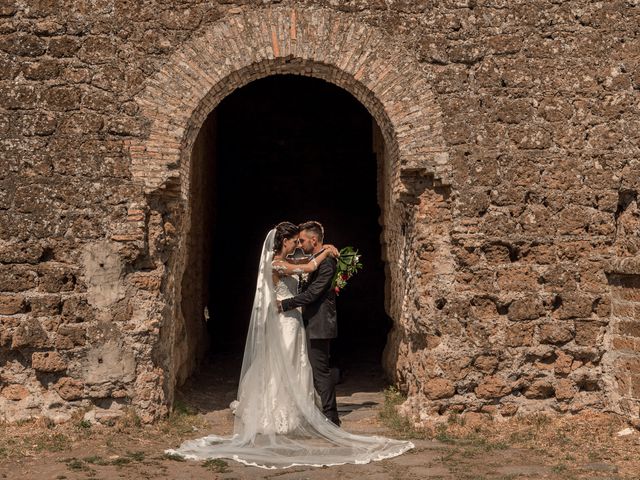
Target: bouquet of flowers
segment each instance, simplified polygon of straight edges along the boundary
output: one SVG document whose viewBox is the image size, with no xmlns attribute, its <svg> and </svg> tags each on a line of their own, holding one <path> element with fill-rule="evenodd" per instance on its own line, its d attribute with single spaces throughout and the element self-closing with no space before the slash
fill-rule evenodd
<svg viewBox="0 0 640 480">
<path fill-rule="evenodd" d="M 357 249 L 350 246 L 340 249 L 340 255 L 337 259 L 337 269 L 332 282 L 332 287 L 337 295 L 339 294 L 342 289 L 346 286 L 347 282 L 357 271 L 361 269 L 363 265 L 360 261 L 360 256 Z"/>
</svg>

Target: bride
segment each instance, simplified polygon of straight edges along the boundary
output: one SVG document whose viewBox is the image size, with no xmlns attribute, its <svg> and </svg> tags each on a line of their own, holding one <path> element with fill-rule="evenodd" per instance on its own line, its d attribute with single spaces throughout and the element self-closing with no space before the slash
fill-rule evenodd
<svg viewBox="0 0 640 480">
<path fill-rule="evenodd" d="M 346 432 L 327 419 L 318 407 L 319 400 L 313 386 L 313 378 L 307 352 L 307 342 L 300 309 L 277 313 L 276 301 L 297 295 L 298 274 L 313 272 L 327 256 L 337 256 L 337 250 L 331 244 L 307 264 L 292 264 L 285 258 L 296 248 L 299 232 L 298 227 L 288 222 L 282 222 L 268 233 L 263 245 L 253 306 L 245 349 L 235 410 L 234 433 L 231 437 L 209 436 L 184 442 L 178 449 L 165 451 L 189 459 L 229 458 L 248 465 L 266 468 L 285 468 L 299 465 L 314 466 L 328 466 L 348 463 L 361 464 L 396 456 L 414 447 L 413 443 L 376 436 L 357 435 Z"/>
</svg>

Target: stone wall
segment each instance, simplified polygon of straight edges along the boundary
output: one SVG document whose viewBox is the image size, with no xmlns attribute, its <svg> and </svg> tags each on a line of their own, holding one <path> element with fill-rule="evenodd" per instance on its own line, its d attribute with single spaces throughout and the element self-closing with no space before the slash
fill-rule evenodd
<svg viewBox="0 0 640 480">
<path fill-rule="evenodd" d="M 0 5 L 0 416 L 8 420 L 44 415 L 63 421 L 77 408 L 134 406 L 146 422 L 166 413 L 175 387 L 194 365 L 198 347 L 187 340 L 196 330 L 183 330 L 181 283 L 189 257 L 192 208 L 191 154 L 203 120 L 232 88 L 271 74 L 287 72 L 322 77 L 350 91 L 369 109 L 381 128 L 381 205 L 383 209 L 383 248 L 388 266 L 387 307 L 395 322 L 383 361 L 388 372 L 410 396 L 404 408 L 416 421 L 448 411 L 476 410 L 505 415 L 538 409 L 572 412 L 591 407 L 639 417 L 637 301 L 638 265 L 639 111 L 639 2 L 458 0 L 424 1 L 369 0 L 253 2 L 170 2 L 11 0 Z"/>
</svg>

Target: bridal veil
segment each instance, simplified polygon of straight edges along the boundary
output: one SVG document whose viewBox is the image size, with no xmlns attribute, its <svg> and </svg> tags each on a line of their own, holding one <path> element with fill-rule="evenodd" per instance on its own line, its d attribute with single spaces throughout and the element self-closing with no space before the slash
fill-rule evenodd
<svg viewBox="0 0 640 480">
<path fill-rule="evenodd" d="M 349 463 L 362 464 L 399 455 L 415 446 L 411 443 L 382 437 L 351 434 L 331 423 L 317 407 L 312 396 L 305 394 L 305 388 L 300 388 L 290 357 L 285 354 L 285 349 L 278 325 L 279 315 L 276 309 L 276 296 L 272 278 L 273 247 L 275 230 L 271 230 L 266 237 L 262 250 L 255 294 L 241 372 L 238 394 L 239 403 L 235 413 L 234 432 L 229 438 L 211 435 L 202 438 L 185 441 L 178 449 L 166 451 L 190 459 L 228 458 L 249 465 L 265 468 L 284 468 L 296 466 L 325 466 Z M 293 421 L 287 429 L 272 427 L 272 422 L 264 422 L 265 416 L 272 415 L 274 402 L 280 405 L 287 405 L 288 415 Z"/>
</svg>

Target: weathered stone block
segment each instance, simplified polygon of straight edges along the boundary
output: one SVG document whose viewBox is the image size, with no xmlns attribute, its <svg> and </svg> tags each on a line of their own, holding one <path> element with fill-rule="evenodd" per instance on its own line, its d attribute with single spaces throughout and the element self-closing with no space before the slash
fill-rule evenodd
<svg viewBox="0 0 640 480">
<path fill-rule="evenodd" d="M 37 275 L 35 271 L 28 267 L 20 265 L 0 265 L 0 291 L 9 292 L 21 292 L 36 287 Z"/>
<path fill-rule="evenodd" d="M 558 375 L 567 375 L 571 372 L 572 368 L 573 361 L 573 357 L 569 355 L 562 351 L 558 351 L 556 359 L 554 363 L 554 372 Z"/>
<path fill-rule="evenodd" d="M 592 309 L 598 317 L 609 317 L 612 312 L 612 307 L 610 298 L 608 296 L 603 298 L 601 297 L 596 298 L 593 305 L 592 304 Z"/>
<path fill-rule="evenodd" d="M 13 85 L 0 85 L 0 103 L 6 108 L 10 110 L 17 109 L 27 109 L 35 107 L 38 100 L 38 91 L 35 86 L 32 85 L 17 84 Z"/>
<path fill-rule="evenodd" d="M 617 326 L 617 332 L 623 335 L 634 337 L 640 337 L 640 319 L 636 320 L 620 321 Z"/>
<path fill-rule="evenodd" d="M 117 51 L 117 49 L 112 36 L 91 36 L 86 39 L 83 44 L 78 56 L 86 63 L 95 64 L 105 63 L 114 57 Z"/>
<path fill-rule="evenodd" d="M 475 297 L 471 299 L 470 311 L 472 315 L 476 318 L 482 320 L 493 320 L 499 315 L 497 309 L 496 300 L 491 298 L 481 297 Z"/>
<path fill-rule="evenodd" d="M 520 347 L 532 345 L 533 341 L 534 325 L 527 323 L 515 323 L 508 325 L 508 326 L 505 332 L 505 341 L 507 346 L 512 347 Z"/>
<path fill-rule="evenodd" d="M 616 384 L 616 393 L 617 393 L 623 396 L 627 396 L 630 395 L 631 387 L 631 374 L 629 373 L 617 371 L 614 376 Z"/>
<path fill-rule="evenodd" d="M 31 294 L 28 298 L 28 301 L 31 313 L 36 316 L 51 316 L 60 314 L 61 304 L 61 300 L 59 295 L 43 295 L 41 294 L 36 296 Z"/>
<path fill-rule="evenodd" d="M 86 341 L 86 327 L 81 324 L 63 324 L 59 326 L 55 340 L 55 347 L 59 349 L 70 349 L 75 347 L 84 345 Z"/>
<path fill-rule="evenodd" d="M 635 286 L 623 287 L 617 291 L 617 296 L 619 299 L 631 302 L 640 302 L 640 288 L 638 288 L 634 285 Z"/>
<path fill-rule="evenodd" d="M 65 26 L 58 22 L 52 19 L 46 19 L 35 23 L 34 32 L 42 36 L 49 36 L 62 33 L 65 31 Z"/>
<path fill-rule="evenodd" d="M 80 107 L 81 94 L 80 90 L 77 88 L 65 86 L 51 86 L 42 93 L 42 99 L 45 105 L 49 108 L 56 111 L 65 111 L 76 110 Z"/>
<path fill-rule="evenodd" d="M 502 98 L 497 101 L 496 110 L 496 117 L 498 121 L 506 123 L 520 123 L 532 117 L 534 111 L 531 99 L 523 98 L 516 99 Z"/>
<path fill-rule="evenodd" d="M 32 80 L 48 80 L 53 79 L 59 76 L 61 69 L 61 67 L 57 60 L 41 60 L 40 61 L 29 64 L 23 71 L 25 78 Z"/>
<path fill-rule="evenodd" d="M 499 376 L 488 376 L 483 379 L 476 388 L 475 391 L 476 395 L 480 398 L 499 398 L 509 394 L 511 391 L 511 387 L 506 380 Z"/>
<path fill-rule="evenodd" d="M 68 36 L 59 37 L 50 38 L 48 52 L 51 56 L 56 57 L 71 57 L 78 51 L 81 46 L 78 39 L 74 37 Z"/>
<path fill-rule="evenodd" d="M 569 268 L 563 265 L 559 265 L 554 263 L 545 268 L 540 274 L 539 281 L 544 287 L 546 291 L 556 293 L 560 290 L 565 292 L 574 291 L 577 287 L 579 279 L 579 275 L 573 268 Z"/>
<path fill-rule="evenodd" d="M 51 293 L 70 291 L 74 290 L 76 279 L 74 274 L 71 269 L 64 265 L 48 262 L 47 263 L 43 263 L 38 266 L 39 279 L 38 284 L 39 290 Z"/>
<path fill-rule="evenodd" d="M 452 397 L 455 393 L 455 388 L 453 383 L 446 379 L 442 378 L 436 378 L 426 382 L 424 388 L 424 393 L 426 397 L 432 400 L 441 399 Z"/>
<path fill-rule="evenodd" d="M 640 374 L 640 357 L 632 356 L 625 356 L 615 360 L 614 364 L 616 368 L 619 372 L 624 372 L 633 375 Z"/>
<path fill-rule="evenodd" d="M 631 388 L 630 394 L 632 398 L 640 400 L 640 374 L 634 374 L 636 375 L 631 375 L 630 384 L 630 390 Z"/>
<path fill-rule="evenodd" d="M 12 315 L 16 314 L 21 313 L 25 310 L 25 304 L 24 297 L 19 295 L 4 295 L 0 294 L 0 315 Z"/>
<path fill-rule="evenodd" d="M 14 384 L 3 387 L 0 391 L 0 396 L 1 396 L 13 401 L 19 401 L 25 399 L 30 393 L 24 386 L 17 384 Z"/>
<path fill-rule="evenodd" d="M 541 343 L 554 344 L 561 344 L 566 343 L 572 340 L 574 335 L 574 327 L 572 323 L 564 321 L 559 322 L 547 323 L 540 325 L 538 334 Z"/>
<path fill-rule="evenodd" d="M 497 283 L 499 288 L 508 291 L 518 291 L 535 292 L 538 287 L 537 281 L 538 275 L 528 266 L 517 266 L 500 270 L 497 275 Z"/>
<path fill-rule="evenodd" d="M 41 348 L 48 347 L 50 343 L 48 336 L 38 320 L 35 318 L 26 318 L 19 323 L 14 332 L 12 337 L 11 348 L 16 349 L 28 347 L 33 348 Z"/>
<path fill-rule="evenodd" d="M 75 296 L 66 299 L 63 304 L 62 311 L 62 315 L 66 323 L 80 323 L 93 320 L 95 317 L 93 308 L 89 304 L 84 296 Z"/>
<path fill-rule="evenodd" d="M 481 372 L 490 374 L 494 372 L 499 364 L 499 358 L 495 355 L 479 355 L 474 361 L 474 367 L 481 371 Z"/>
<path fill-rule="evenodd" d="M 539 296 L 531 296 L 514 300 L 509 306 L 507 314 L 508 318 L 513 321 L 534 320 L 540 317 L 544 312 L 544 307 Z"/>
<path fill-rule="evenodd" d="M 34 114 L 22 115 L 17 117 L 14 126 L 16 133 L 25 136 L 48 136 L 53 134 L 56 130 L 58 120 L 55 114 L 49 112 L 41 114 Z"/>
<path fill-rule="evenodd" d="M 636 313 L 636 307 L 635 303 L 629 302 L 615 301 L 612 306 L 611 314 L 617 318 L 634 318 Z"/>
<path fill-rule="evenodd" d="M 590 346 L 595 346 L 601 344 L 601 339 L 604 334 L 604 324 L 602 322 L 584 321 L 575 321 L 575 341 L 577 345 Z"/>
<path fill-rule="evenodd" d="M 32 355 L 32 367 L 36 370 L 44 372 L 61 372 L 66 370 L 66 362 L 58 352 L 52 351 L 47 352 L 34 352 Z"/>
<path fill-rule="evenodd" d="M 481 247 L 486 261 L 490 263 L 500 264 L 507 263 L 511 263 L 511 254 L 512 250 L 507 247 L 509 246 L 502 244 L 491 244 Z"/>
<path fill-rule="evenodd" d="M 554 395 L 554 388 L 549 379 L 539 379 L 536 380 L 524 389 L 524 394 L 526 398 L 533 399 L 543 399 L 548 398 Z"/>
<path fill-rule="evenodd" d="M 46 42 L 37 36 L 21 32 L 17 32 L 0 38 L 0 49 L 8 53 L 21 56 L 36 57 L 45 53 L 46 49 Z"/>
<path fill-rule="evenodd" d="M 581 317 L 590 317 L 592 312 L 593 298 L 587 295 L 576 292 L 564 292 L 560 294 L 561 302 L 560 308 L 556 312 L 559 318 L 563 319 L 567 319 Z"/>
<path fill-rule="evenodd" d="M 5 264 L 14 263 L 38 263 L 43 254 L 43 249 L 39 243 L 26 241 L 28 242 L 0 242 L 0 262 Z"/>
<path fill-rule="evenodd" d="M 78 134 L 92 132 L 100 132 L 104 125 L 104 120 L 102 115 L 88 112 L 84 112 L 80 113 L 73 113 L 66 118 L 62 123 L 59 129 L 62 132 L 66 134 Z"/>
<path fill-rule="evenodd" d="M 498 409 L 501 415 L 508 417 L 512 416 L 516 414 L 519 408 L 517 404 L 511 403 L 503 403 L 498 406 Z"/>
<path fill-rule="evenodd" d="M 152 274 L 140 272 L 136 272 L 131 274 L 126 277 L 129 282 L 136 287 L 144 290 L 153 291 L 158 291 L 160 288 L 162 280 L 161 276 L 157 274 Z"/>
<path fill-rule="evenodd" d="M 614 336 L 612 339 L 612 348 L 616 350 L 626 351 L 629 353 L 640 353 L 640 339 L 627 337 Z"/>
<path fill-rule="evenodd" d="M 59 379 L 54 386 L 55 390 L 56 390 L 62 399 L 66 400 L 76 400 L 82 398 L 84 394 L 84 384 L 80 380 L 74 379 L 70 377 L 64 377 Z"/>
<path fill-rule="evenodd" d="M 573 381 L 569 379 L 564 378 L 556 380 L 554 387 L 556 399 L 563 401 L 566 400 L 570 400 L 574 398 L 578 391 L 578 387 L 576 385 Z"/>
</svg>

